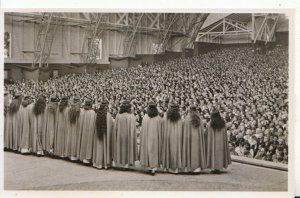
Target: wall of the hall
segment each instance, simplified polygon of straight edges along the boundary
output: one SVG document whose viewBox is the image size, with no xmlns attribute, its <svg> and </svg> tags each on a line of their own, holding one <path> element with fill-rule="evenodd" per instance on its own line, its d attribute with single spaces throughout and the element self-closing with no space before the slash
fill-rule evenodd
<svg viewBox="0 0 300 198">
<path fill-rule="evenodd" d="M 37 39 L 39 27 L 38 24 L 16 21 L 22 17 L 11 16 L 5 15 L 5 20 L 4 31 L 11 33 L 11 58 L 5 58 L 5 63 L 32 63 L 33 57 L 34 45 Z M 81 63 L 80 53 L 83 51 L 87 52 L 87 44 L 83 47 L 85 36 L 85 29 L 79 27 L 59 26 L 56 33 L 54 41 L 53 41 L 51 54 L 48 61 L 50 63 Z M 102 59 L 97 61 L 98 64 L 109 64 L 109 56 L 119 55 L 123 55 L 123 43 L 125 36 L 125 32 L 107 30 L 103 32 L 102 41 Z M 136 43 L 135 54 L 153 54 L 153 43 L 158 43 L 158 39 L 157 36 L 150 34 L 136 34 Z M 176 50 L 178 50 L 178 46 L 176 46 Z M 77 14 L 76 12 L 71 14 Z"/>
</svg>

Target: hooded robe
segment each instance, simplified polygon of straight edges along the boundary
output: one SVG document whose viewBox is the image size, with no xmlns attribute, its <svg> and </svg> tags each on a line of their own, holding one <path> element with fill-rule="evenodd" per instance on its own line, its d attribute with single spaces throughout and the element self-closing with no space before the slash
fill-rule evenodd
<svg viewBox="0 0 300 198">
<path fill-rule="evenodd" d="M 227 168 L 230 163 L 231 165 L 231 158 L 228 143 L 227 137 L 226 126 L 220 129 L 215 129 L 211 126 L 209 121 L 207 128 L 207 168 L 214 169 L 218 169 Z"/>
<path fill-rule="evenodd" d="M 185 172 L 189 172 L 194 171 L 199 168 L 204 169 L 206 168 L 206 154 L 205 135 L 204 137 L 205 132 L 203 124 L 201 120 L 200 121 L 200 125 L 197 127 L 192 125 L 191 120 L 191 116 L 192 115 L 188 114 L 183 123 L 183 134 L 182 155 L 182 166 Z"/>
<path fill-rule="evenodd" d="M 86 160 L 90 160 L 92 159 L 93 149 L 93 140 L 95 132 L 95 126 L 96 114 L 94 110 L 92 109 L 82 109 L 80 113 L 79 119 L 78 122 L 79 126 L 78 130 L 77 149 L 77 159 L 78 157 L 80 161 Z"/>
<path fill-rule="evenodd" d="M 112 117 L 110 113 L 107 113 L 106 120 L 106 132 L 103 132 L 102 136 L 100 138 L 98 133 L 97 135 L 97 130 L 95 130 L 94 138 L 93 155 L 93 165 L 100 168 L 105 167 L 111 166 L 112 158 L 112 141 L 113 125 L 113 121 Z"/>
<path fill-rule="evenodd" d="M 159 167 L 160 163 L 162 140 L 162 121 L 159 115 L 156 116 L 151 118 L 147 114 L 143 117 L 141 131 L 140 135 L 141 139 L 140 150 L 140 162 L 142 166 L 153 168 Z"/>
<path fill-rule="evenodd" d="M 10 105 L 8 112 L 5 118 L 6 118 L 5 121 L 4 143 L 4 147 L 8 149 L 16 150 L 16 151 L 20 149 L 19 147 L 20 145 L 20 135 L 21 131 L 20 118 L 21 120 L 20 113 L 20 108 L 22 108 L 21 103 L 19 103 L 19 106 L 17 111 L 16 112 L 12 112 L 10 111 L 11 107 L 12 104 L 13 103 L 17 103 L 17 100 L 21 100 L 19 99 L 13 99 L 13 101 L 12 102 Z"/>
<path fill-rule="evenodd" d="M 33 112 L 34 110 L 34 105 L 30 114 L 30 134 L 29 140 L 30 138 L 30 144 L 29 142 L 31 152 L 36 153 L 43 154 L 42 139 L 44 122 L 45 118 L 45 111 L 44 111 L 37 115 Z"/>
<path fill-rule="evenodd" d="M 172 172 L 174 171 L 178 173 L 182 167 L 182 141 L 183 125 L 183 121 L 180 119 L 177 121 L 172 122 L 165 117 L 163 121 L 163 133 L 162 158 L 161 160 L 162 166 L 166 171 L 166 169 Z"/>
<path fill-rule="evenodd" d="M 113 136 L 114 148 L 114 161 L 117 167 L 118 166 L 125 166 L 134 165 L 134 164 L 137 159 L 137 151 L 136 130 L 136 119 L 134 115 L 126 112 L 125 113 L 121 113 L 117 114 L 115 121 L 115 128 Z"/>
<path fill-rule="evenodd" d="M 22 132 L 21 143 L 20 148 L 21 146 L 21 153 L 29 153 L 30 151 L 30 141 L 31 143 L 30 136 L 31 124 L 30 119 L 33 115 L 33 111 L 32 111 L 34 104 L 32 103 L 26 106 L 21 109 L 20 108 L 21 117 L 21 121 L 20 123 L 22 127 Z"/>
<path fill-rule="evenodd" d="M 62 110 L 61 111 L 58 107 L 58 112 L 57 114 L 55 131 L 54 136 L 54 154 L 57 156 L 63 157 L 67 157 L 67 143 L 66 145 L 69 129 L 69 118 L 68 113 L 69 107 L 66 107 Z"/>
<path fill-rule="evenodd" d="M 49 102 L 51 103 L 47 104 L 45 111 L 45 120 L 43 128 L 42 143 L 43 149 L 48 152 L 52 153 L 54 148 L 54 137 L 57 119 L 56 120 L 58 113 L 58 103 L 56 102 Z"/>
<path fill-rule="evenodd" d="M 79 122 L 80 112 L 83 110 L 79 108 L 81 104 L 80 102 L 76 103 L 72 103 L 70 104 L 71 106 L 69 110 L 69 119 L 68 121 L 70 126 L 69 128 L 67 140 L 66 145 L 67 143 L 67 149 L 68 157 L 69 155 L 72 159 L 73 160 L 77 158 L 77 141 L 79 134 Z M 74 120 L 72 123 L 70 117 L 71 116 L 70 113 L 72 110 L 72 108 L 78 108 L 75 110 L 79 111 L 77 116 Z"/>
</svg>

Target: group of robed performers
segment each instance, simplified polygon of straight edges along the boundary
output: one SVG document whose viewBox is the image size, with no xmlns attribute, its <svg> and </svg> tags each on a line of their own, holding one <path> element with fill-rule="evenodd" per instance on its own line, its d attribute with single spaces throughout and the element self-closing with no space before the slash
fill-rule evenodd
<svg viewBox="0 0 300 198">
<path fill-rule="evenodd" d="M 144 167 L 154 176 L 158 168 L 165 172 L 176 173 L 198 173 L 205 169 L 210 169 L 212 173 L 219 173 L 221 169 L 227 168 L 231 161 L 227 140 L 226 125 L 217 108 L 213 108 L 210 121 L 205 128 L 203 124 L 196 106 L 190 105 L 188 114 L 185 118 L 181 118 L 178 104 L 171 103 L 163 117 L 160 116 L 155 102 L 151 101 L 147 108 L 147 113 L 143 118 L 140 133 L 140 148 L 138 154 L 136 119 L 131 112 L 131 105 L 129 101 L 123 101 L 120 107 L 119 112 L 114 120 L 109 112 L 109 101 L 102 101 L 98 110 L 92 109 L 92 100 L 86 100 L 83 105 L 78 98 L 69 99 L 65 96 L 61 100 L 52 96 L 47 104 L 45 96 L 40 96 L 35 103 L 29 95 L 24 97 L 20 94 L 16 94 L 10 103 L 5 105 L 5 116 L 4 145 L 5 149 L 27 154 L 33 153 L 40 156 L 47 155 L 58 157 L 90 164 L 99 169 L 112 167 L 126 169 L 134 166 L 136 161 L 140 160 L 140 164 Z"/>
</svg>

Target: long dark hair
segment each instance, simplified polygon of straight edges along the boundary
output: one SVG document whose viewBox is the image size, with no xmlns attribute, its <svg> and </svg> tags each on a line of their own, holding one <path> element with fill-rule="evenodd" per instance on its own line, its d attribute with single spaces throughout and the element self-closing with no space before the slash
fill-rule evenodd
<svg viewBox="0 0 300 198">
<path fill-rule="evenodd" d="M 39 97 L 37 101 L 35 103 L 33 109 L 33 113 L 37 116 L 44 112 L 46 105 L 46 101 L 44 97 Z"/>
<path fill-rule="evenodd" d="M 192 108 L 191 107 L 189 112 L 191 120 L 190 121 L 192 125 L 192 126 L 196 128 L 200 126 L 200 120 L 201 122 L 200 116 L 196 109 Z"/>
<path fill-rule="evenodd" d="M 131 113 L 131 104 L 129 103 L 125 103 L 121 104 L 119 112 L 119 114 L 126 113 Z"/>
<path fill-rule="evenodd" d="M 211 118 L 210 125 L 213 129 L 220 129 L 224 127 L 225 127 L 225 122 L 223 118 L 221 116 L 219 112 L 215 112 L 211 114 Z"/>
<path fill-rule="evenodd" d="M 71 103 L 69 111 L 69 117 L 70 123 L 74 124 L 79 116 L 80 114 L 80 105 L 81 105 L 80 101 L 76 101 L 76 102 Z"/>
<path fill-rule="evenodd" d="M 59 104 L 59 111 L 62 112 L 68 105 L 68 100 L 61 100 L 61 102 Z"/>
<path fill-rule="evenodd" d="M 157 107 L 155 106 L 148 106 L 147 111 L 148 116 L 151 118 L 155 117 L 159 114 L 158 111 Z"/>
<path fill-rule="evenodd" d="M 107 116 L 108 108 L 107 104 L 101 104 L 99 110 L 98 108 L 96 119 L 96 123 L 97 135 L 99 139 L 102 139 L 103 137 L 103 133 L 104 135 L 107 131 Z"/>
<path fill-rule="evenodd" d="M 20 95 L 19 97 L 15 97 L 12 101 L 9 107 L 9 112 L 13 114 L 17 112 L 19 109 L 22 101 L 22 97 Z"/>
<path fill-rule="evenodd" d="M 171 122 L 175 122 L 179 120 L 181 116 L 180 117 L 179 108 L 178 106 L 170 106 L 170 107 L 167 112 L 167 119 L 171 121 Z"/>
</svg>

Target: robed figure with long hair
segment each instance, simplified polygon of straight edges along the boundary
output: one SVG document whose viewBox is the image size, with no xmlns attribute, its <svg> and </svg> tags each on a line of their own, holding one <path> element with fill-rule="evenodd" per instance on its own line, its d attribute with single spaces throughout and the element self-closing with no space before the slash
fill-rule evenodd
<svg viewBox="0 0 300 198">
<path fill-rule="evenodd" d="M 156 105 L 155 102 L 150 102 L 148 107 L 147 110 L 147 114 L 143 117 L 140 138 L 141 136 L 140 155 L 140 162 L 143 167 L 145 167 L 149 168 L 151 174 L 154 175 L 157 168 L 159 168 L 160 163 L 162 139 L 162 120 L 160 116 Z"/>
<path fill-rule="evenodd" d="M 210 120 L 207 127 L 207 168 L 211 169 L 213 174 L 214 173 L 219 173 L 220 169 L 227 168 L 230 163 L 231 165 L 231 160 L 228 143 L 227 137 L 226 126 L 224 119 L 221 116 L 217 108 L 213 107 Z"/>
<path fill-rule="evenodd" d="M 113 120 L 111 115 L 108 111 L 108 105 L 109 105 L 108 101 L 104 100 L 105 101 L 102 101 L 98 110 L 97 109 L 96 124 L 96 129 L 94 137 L 93 156 L 93 166 L 100 169 L 103 168 L 107 168 L 111 166 L 112 164 L 112 140 L 113 124 Z"/>
<path fill-rule="evenodd" d="M 113 136 L 114 148 L 114 158 L 113 158 L 116 166 L 123 168 L 127 168 L 132 165 L 134 165 L 135 161 L 137 161 L 137 148 L 136 125 L 136 120 L 135 116 L 131 113 L 131 105 L 129 101 L 123 101 L 120 107 L 120 110 L 116 117 L 115 122 L 115 128 Z"/>
<path fill-rule="evenodd" d="M 45 119 L 43 128 L 42 143 L 44 151 L 45 151 L 49 154 L 52 155 L 54 151 L 54 136 L 56 128 L 57 119 L 58 113 L 58 104 L 59 100 L 56 96 L 52 96 L 50 99 L 49 103 L 46 105 L 45 114 Z"/>
<path fill-rule="evenodd" d="M 92 157 L 93 147 L 93 141 L 95 130 L 96 113 L 92 107 L 92 101 L 88 98 L 83 105 L 83 109 L 80 113 L 79 120 L 79 127 L 77 143 L 77 158 L 81 161 L 86 164 L 90 164 L 93 156 Z"/>
<path fill-rule="evenodd" d="M 167 171 L 171 173 L 175 173 L 176 174 L 180 172 L 182 168 L 182 144 L 183 122 L 179 110 L 179 105 L 175 103 L 171 103 L 169 107 L 166 115 L 163 121 L 163 135 L 162 158 L 162 166 L 164 169 L 164 171 Z"/>
<path fill-rule="evenodd" d="M 33 113 L 30 120 L 30 146 L 31 152 L 35 153 L 39 155 L 43 155 L 44 154 L 42 146 L 42 139 L 43 129 L 45 117 L 44 118 L 46 105 L 46 100 L 45 96 L 41 95 L 40 95 L 37 100 L 34 104 L 33 109 Z"/>
<path fill-rule="evenodd" d="M 8 112 L 5 118 L 4 140 L 4 146 L 6 149 L 18 151 L 20 142 L 19 143 L 20 137 L 21 126 L 20 123 L 20 113 L 19 109 L 21 108 L 22 99 L 22 95 L 18 93 L 14 95 L 14 97 L 8 108 Z"/>
<path fill-rule="evenodd" d="M 205 138 L 204 133 L 205 135 L 205 130 L 199 113 L 196 106 L 192 104 L 189 108 L 189 112 L 187 116 L 185 117 L 183 127 L 183 134 L 182 157 L 182 161 L 183 171 L 186 172 L 200 172 L 201 170 L 206 168 L 206 151 Z"/>
</svg>

